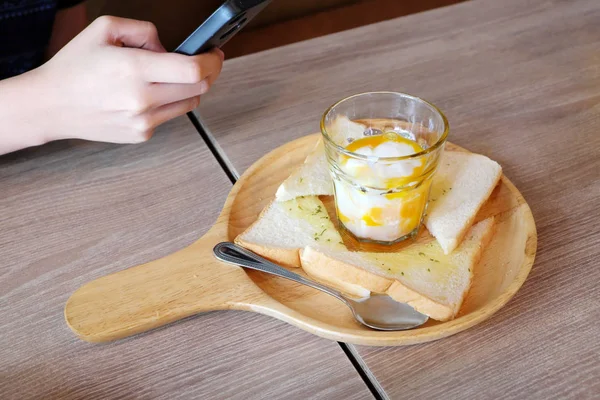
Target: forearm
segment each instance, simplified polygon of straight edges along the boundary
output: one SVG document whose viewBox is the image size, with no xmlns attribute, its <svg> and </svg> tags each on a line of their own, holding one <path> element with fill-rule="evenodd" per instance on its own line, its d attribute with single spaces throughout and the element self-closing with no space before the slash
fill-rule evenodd
<svg viewBox="0 0 600 400">
<path fill-rule="evenodd" d="M 40 145 L 59 138 L 54 134 L 60 124 L 50 121 L 55 119 L 47 104 L 43 104 L 48 98 L 52 82 L 44 84 L 40 76 L 40 68 L 18 76 L 0 81 L 0 155 L 19 150 L 25 148 Z M 87 21 L 85 5 L 81 4 L 74 7 L 62 10 L 57 13 L 47 51 L 47 57 L 50 58 L 86 27 Z"/>
<path fill-rule="evenodd" d="M 4 154 L 29 147 L 43 144 L 51 140 L 43 112 L 40 113 L 40 95 L 36 79 L 36 70 L 18 76 L 0 81 L 0 154 Z"/>
<path fill-rule="evenodd" d="M 44 84 L 40 76 L 40 68 L 18 76 L 0 81 L 0 155 L 19 150 L 25 148 L 40 145 L 59 138 L 54 135 L 56 128 L 50 120 L 54 119 L 47 106 L 42 103 L 47 99 L 52 82 Z M 63 47 L 85 28 L 87 21 L 85 5 L 81 4 L 74 7 L 62 10 L 57 13 L 47 51 L 47 59 L 51 58 Z"/>
</svg>

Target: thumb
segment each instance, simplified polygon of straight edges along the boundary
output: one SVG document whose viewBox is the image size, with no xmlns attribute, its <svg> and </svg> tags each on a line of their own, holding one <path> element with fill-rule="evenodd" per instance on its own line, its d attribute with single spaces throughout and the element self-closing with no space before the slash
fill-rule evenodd
<svg viewBox="0 0 600 400">
<path fill-rule="evenodd" d="M 166 52 L 159 39 L 157 29 L 153 23 L 149 22 L 110 16 L 101 16 L 92 23 L 92 26 L 99 31 L 102 39 L 106 43 L 118 46 L 144 49 L 158 52 Z"/>
</svg>

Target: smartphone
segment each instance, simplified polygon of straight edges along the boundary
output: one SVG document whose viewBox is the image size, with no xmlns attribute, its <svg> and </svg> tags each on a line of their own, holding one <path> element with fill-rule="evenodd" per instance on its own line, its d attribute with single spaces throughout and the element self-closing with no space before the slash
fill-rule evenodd
<svg viewBox="0 0 600 400">
<path fill-rule="evenodd" d="M 175 50 L 176 53 L 188 55 L 196 55 L 210 50 L 216 47 L 221 47 L 253 18 L 269 4 L 272 0 L 227 0 L 180 45 Z"/>
</svg>

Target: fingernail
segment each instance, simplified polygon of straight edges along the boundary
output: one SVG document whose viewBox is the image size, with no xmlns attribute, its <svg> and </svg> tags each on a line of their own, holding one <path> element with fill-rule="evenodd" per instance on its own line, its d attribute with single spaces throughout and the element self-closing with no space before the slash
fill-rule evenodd
<svg viewBox="0 0 600 400">
<path fill-rule="evenodd" d="M 219 48 L 216 48 L 217 52 L 221 58 L 222 61 L 224 61 L 225 57 L 225 55 L 223 51 Z"/>
</svg>

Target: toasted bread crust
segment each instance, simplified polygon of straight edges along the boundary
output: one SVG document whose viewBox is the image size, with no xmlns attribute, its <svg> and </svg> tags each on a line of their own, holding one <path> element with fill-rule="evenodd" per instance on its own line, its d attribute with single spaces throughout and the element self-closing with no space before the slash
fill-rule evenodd
<svg viewBox="0 0 600 400">
<path fill-rule="evenodd" d="M 350 265 L 331 257 L 324 253 L 316 251 L 309 247 L 307 247 L 300 252 L 301 266 L 306 273 L 315 279 L 329 284 L 345 292 L 358 296 L 363 296 L 367 292 L 385 293 L 392 283 L 392 279 L 379 276 L 357 267 Z"/>
<path fill-rule="evenodd" d="M 299 255 L 299 249 L 291 248 L 277 248 L 265 246 L 245 241 L 238 236 L 235 240 L 235 243 L 264 257 L 274 262 L 283 266 L 297 268 L 301 266 Z"/>
<path fill-rule="evenodd" d="M 454 316 L 452 308 L 446 305 L 441 304 L 423 295 L 416 291 L 404 286 L 401 282 L 396 280 L 392 284 L 386 293 L 395 300 L 399 302 L 407 303 L 416 310 L 427 315 L 431 318 L 440 321 L 446 321 L 452 319 Z"/>
<path fill-rule="evenodd" d="M 457 315 L 460 310 L 460 307 L 463 303 L 469 292 L 471 288 L 474 276 L 474 271 L 482 257 L 484 251 L 487 247 L 491 240 L 496 230 L 496 221 L 495 217 L 489 217 L 492 219 L 490 228 L 485 232 L 482 238 L 478 251 L 474 257 L 473 266 L 470 271 L 470 275 L 469 286 L 465 290 L 461 299 L 453 313 L 453 318 Z"/>
</svg>

